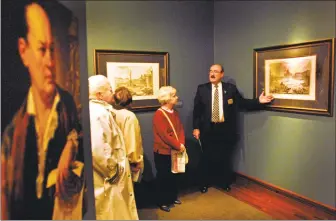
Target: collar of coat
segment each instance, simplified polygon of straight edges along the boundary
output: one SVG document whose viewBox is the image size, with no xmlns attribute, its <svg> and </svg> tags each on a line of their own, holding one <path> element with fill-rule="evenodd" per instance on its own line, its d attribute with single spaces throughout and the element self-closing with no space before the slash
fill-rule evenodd
<svg viewBox="0 0 336 221">
<path fill-rule="evenodd" d="M 108 103 L 102 100 L 94 99 L 90 99 L 90 103 L 91 102 L 102 105 L 107 111 L 111 112 L 111 113 L 114 118 L 116 114 L 115 112 L 116 110 Z"/>
</svg>

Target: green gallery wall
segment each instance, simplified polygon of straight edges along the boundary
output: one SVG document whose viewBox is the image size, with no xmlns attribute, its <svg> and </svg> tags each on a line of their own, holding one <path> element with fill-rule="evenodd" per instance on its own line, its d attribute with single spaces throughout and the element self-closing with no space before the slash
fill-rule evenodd
<svg viewBox="0 0 336 221">
<path fill-rule="evenodd" d="M 239 162 L 238 171 L 319 202 L 323 203 L 335 208 L 336 201 L 335 182 L 336 171 L 335 160 L 336 156 L 335 149 L 335 103 L 334 106 L 334 117 L 311 116 L 301 114 L 274 112 L 269 111 L 244 114 L 242 134 L 244 135 L 240 147 L 241 160 Z M 220 1 L 215 3 L 214 20 L 214 62 L 222 63 L 225 67 L 226 74 L 235 79 L 239 88 L 246 97 L 253 98 L 253 49 L 276 45 L 289 44 L 335 37 L 336 28 L 335 1 Z"/>
<path fill-rule="evenodd" d="M 336 6 L 334 1 L 245 1 L 95 1 L 87 1 L 85 7 L 80 3 L 65 3 L 70 9 L 80 11 L 82 21 L 79 29 L 86 30 L 87 61 L 81 60 L 81 69 L 83 62 L 89 76 L 94 74 L 94 49 L 157 51 L 169 52 L 170 59 L 169 63 L 170 85 L 177 88 L 182 104 L 178 109 L 185 127 L 187 139 L 191 140 L 193 100 L 197 85 L 207 81 L 207 71 L 212 63 L 222 63 L 225 68 L 225 80 L 233 79 L 245 97 L 252 98 L 253 94 L 253 49 L 262 47 L 336 37 L 335 10 Z M 335 110 L 333 118 L 290 113 L 263 111 L 262 112 L 242 113 L 240 122 L 242 139 L 239 144 L 237 159 L 237 171 L 291 191 L 310 199 L 332 207 L 336 205 L 335 192 L 336 181 L 335 156 Z M 155 173 L 152 150 L 152 112 L 137 113 L 141 126 L 147 166 L 144 180 L 151 180 Z M 86 14 L 82 9 L 86 8 Z"/>
<path fill-rule="evenodd" d="M 94 49 L 128 50 L 151 51 L 161 51 L 169 53 L 169 63 L 170 85 L 176 88 L 179 98 L 182 102 L 182 107 L 178 109 L 183 123 L 185 127 L 186 135 L 191 137 L 192 131 L 192 119 L 193 97 L 197 89 L 197 85 L 207 80 L 207 71 L 213 60 L 213 2 L 165 1 L 87 1 L 86 7 L 87 25 L 88 57 L 88 66 L 89 74 L 95 74 L 94 67 Z M 146 180 L 152 180 L 156 173 L 154 165 L 153 149 L 152 119 L 154 111 L 137 113 L 140 122 L 145 156 L 145 171 L 143 177 Z"/>
</svg>

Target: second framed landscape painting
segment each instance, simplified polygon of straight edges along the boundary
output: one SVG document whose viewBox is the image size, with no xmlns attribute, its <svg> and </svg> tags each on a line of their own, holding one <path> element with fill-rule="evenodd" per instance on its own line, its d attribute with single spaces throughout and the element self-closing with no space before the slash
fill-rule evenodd
<svg viewBox="0 0 336 221">
<path fill-rule="evenodd" d="M 96 74 L 101 74 L 107 76 L 112 86 L 113 90 L 121 86 L 127 87 L 131 91 L 133 100 L 132 105 L 132 110 L 137 111 L 146 111 L 153 110 L 159 107 L 160 105 L 157 99 L 159 88 L 168 84 L 168 52 L 129 51 L 111 50 L 101 50 L 95 49 L 95 68 Z"/>
<path fill-rule="evenodd" d="M 266 107 L 271 110 L 309 114 L 329 116 L 333 116 L 334 94 L 334 86 L 335 38 L 288 45 L 275 46 L 264 48 L 254 49 L 254 98 L 264 91 L 266 95 L 272 94 L 276 100 Z"/>
</svg>

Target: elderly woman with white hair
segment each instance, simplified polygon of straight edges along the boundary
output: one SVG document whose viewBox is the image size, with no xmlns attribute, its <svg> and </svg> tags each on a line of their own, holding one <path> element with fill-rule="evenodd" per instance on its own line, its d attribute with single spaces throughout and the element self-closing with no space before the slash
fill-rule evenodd
<svg viewBox="0 0 336 221">
<path fill-rule="evenodd" d="M 158 96 L 158 100 L 162 106 L 155 113 L 153 119 L 154 150 L 154 161 L 157 172 L 156 179 L 157 177 L 157 202 L 161 210 L 168 212 L 176 204 L 181 204 L 181 202 L 178 198 L 178 189 L 177 180 L 178 174 L 172 173 L 171 170 L 171 150 L 174 149 L 181 152 L 185 151 L 185 138 L 184 129 L 178 113 L 174 108 L 178 100 L 176 93 L 176 89 L 170 86 L 165 86 L 160 88 Z M 174 127 L 174 129 L 171 126 L 166 116 L 168 117 Z M 174 130 L 176 131 L 177 137 L 175 135 Z"/>
<path fill-rule="evenodd" d="M 102 75 L 94 75 L 89 78 L 89 100 L 90 115 L 91 141 L 93 168 L 96 215 L 96 220 L 139 220 L 135 202 L 134 193 L 129 163 L 126 154 L 125 144 L 122 133 L 114 120 L 115 114 L 111 104 L 113 100 L 113 94 L 111 86 L 107 78 Z"/>
</svg>

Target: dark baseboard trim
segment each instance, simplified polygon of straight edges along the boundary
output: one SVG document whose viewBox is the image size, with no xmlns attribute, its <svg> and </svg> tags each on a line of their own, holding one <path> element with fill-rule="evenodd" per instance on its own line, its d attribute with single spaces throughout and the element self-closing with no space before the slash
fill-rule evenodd
<svg viewBox="0 0 336 221">
<path fill-rule="evenodd" d="M 280 194 L 287 197 L 294 199 L 305 204 L 307 204 L 318 208 L 324 210 L 324 211 L 333 215 L 336 215 L 336 208 L 332 208 L 331 206 L 318 202 L 298 194 L 280 187 L 274 185 L 258 179 L 254 177 L 249 176 L 240 172 L 236 172 L 236 175 L 242 178 L 255 183 L 263 187 Z"/>
</svg>

